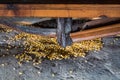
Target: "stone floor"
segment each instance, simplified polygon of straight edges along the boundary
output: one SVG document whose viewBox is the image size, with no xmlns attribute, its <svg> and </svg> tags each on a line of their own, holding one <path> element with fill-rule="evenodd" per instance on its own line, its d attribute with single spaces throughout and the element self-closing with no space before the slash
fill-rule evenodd
<svg viewBox="0 0 120 80">
<path fill-rule="evenodd" d="M 0 80 L 120 80 L 120 37 L 116 37 L 110 36 L 112 37 L 107 37 L 102 39 L 104 46 L 100 51 L 93 52 L 89 52 L 85 58 L 75 58 L 63 60 L 56 60 L 52 61 L 48 60 L 45 59 L 41 64 L 35 66 L 30 63 L 24 63 L 21 65 L 18 64 L 17 62 L 18 62 L 13 56 L 13 54 L 17 54 L 17 53 L 22 50 L 16 49 L 11 49 L 11 52 L 8 53 L 9 55 L 3 57 L 3 56 L 0 57 Z M 0 33 L 0 45 L 5 43 L 6 44 L 3 40 L 4 39 L 8 39 L 9 36 L 13 36 L 13 33 L 6 34 L 2 33 Z M 0 46 L 0 54 L 2 55 L 4 54 L 8 52 L 5 52 L 4 47 Z"/>
</svg>

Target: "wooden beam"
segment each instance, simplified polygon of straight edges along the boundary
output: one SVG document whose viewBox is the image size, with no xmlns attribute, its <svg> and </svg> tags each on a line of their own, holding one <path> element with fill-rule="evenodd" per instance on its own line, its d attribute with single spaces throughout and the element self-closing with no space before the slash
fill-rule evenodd
<svg viewBox="0 0 120 80">
<path fill-rule="evenodd" d="M 4 3 L 9 4 L 7 3 L 12 4 L 29 4 L 27 3 L 34 4 L 120 4 L 120 1 L 118 0 L 0 0 L 0 3 L 2 3 L 6 4 Z"/>
<path fill-rule="evenodd" d="M 116 4 L 14 4 L 13 7 L 8 7 L 8 4 L 0 4 L 0 16 L 7 16 L 11 17 L 11 16 L 28 17 L 32 16 L 35 17 L 87 17 L 91 18 L 92 17 L 96 17 L 101 15 L 105 15 L 111 17 L 120 17 L 120 5 Z"/>
<path fill-rule="evenodd" d="M 102 37 L 114 35 L 120 34 L 120 23 L 118 24 L 116 24 L 105 26 L 98 28 L 91 29 L 79 32 L 72 33 L 71 36 L 73 40 L 73 42 L 78 42 L 84 40 L 89 40 Z"/>
</svg>

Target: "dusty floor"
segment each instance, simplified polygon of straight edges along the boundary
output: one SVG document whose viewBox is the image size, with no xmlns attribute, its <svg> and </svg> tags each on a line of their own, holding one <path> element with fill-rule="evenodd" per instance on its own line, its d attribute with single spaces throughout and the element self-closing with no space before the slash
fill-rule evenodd
<svg viewBox="0 0 120 80">
<path fill-rule="evenodd" d="M 100 50 L 102 51 L 93 52 L 89 52 L 87 56 L 84 58 L 75 58 L 64 60 L 56 60 L 52 61 L 48 60 L 45 59 L 41 64 L 37 65 L 33 65 L 32 63 L 28 63 L 26 62 L 21 65 L 17 63 L 19 62 L 14 58 L 13 54 L 16 54 L 21 52 L 22 51 L 21 48 L 14 49 L 16 48 L 11 49 L 11 51 L 7 51 L 5 48 L 5 44 L 7 47 L 7 44 L 5 40 L 7 40 L 9 36 L 13 36 L 15 32 L 11 32 L 13 33 L 0 33 L 0 55 L 6 54 L 7 53 L 8 55 L 0 57 L 0 80 L 120 80 L 120 37 L 109 37 L 103 38 L 104 47 Z M 15 43 L 13 44 L 17 46 L 17 43 Z M 4 43 L 4 47 L 3 45 Z"/>
</svg>

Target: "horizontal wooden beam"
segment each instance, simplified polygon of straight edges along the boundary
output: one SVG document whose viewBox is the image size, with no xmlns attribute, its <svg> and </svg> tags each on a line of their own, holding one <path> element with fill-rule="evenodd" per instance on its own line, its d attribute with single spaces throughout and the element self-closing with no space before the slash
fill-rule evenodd
<svg viewBox="0 0 120 80">
<path fill-rule="evenodd" d="M 15 16 L 24 17 L 87 17 L 91 18 L 92 17 L 96 17 L 101 15 L 105 15 L 111 17 L 120 17 L 120 5 L 114 4 L 16 4 L 12 5 L 4 4 L 0 4 L 0 16 L 7 16 L 11 17 Z"/>
<path fill-rule="evenodd" d="M 27 3 L 32 4 L 120 4 L 120 1 L 118 0 L 0 0 L 0 3 L 2 3 L 6 4 L 4 3 L 9 4 L 7 3 L 12 4 L 14 3 L 15 4 L 29 4 Z"/>
<path fill-rule="evenodd" d="M 120 23 L 118 24 L 116 24 L 105 26 L 98 28 L 91 29 L 79 32 L 72 33 L 71 36 L 73 40 L 73 42 L 78 42 L 84 40 L 89 40 L 102 37 L 114 35 L 120 34 Z"/>
</svg>

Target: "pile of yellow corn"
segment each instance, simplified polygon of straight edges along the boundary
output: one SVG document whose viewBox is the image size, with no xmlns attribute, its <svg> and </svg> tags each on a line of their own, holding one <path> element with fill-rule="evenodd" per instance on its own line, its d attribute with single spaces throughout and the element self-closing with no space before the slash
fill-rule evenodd
<svg viewBox="0 0 120 80">
<path fill-rule="evenodd" d="M 31 61 L 37 64 L 41 63 L 41 60 L 44 58 L 46 58 L 50 60 L 54 60 L 59 59 L 57 60 L 67 59 L 71 57 L 85 57 L 86 53 L 89 51 L 100 50 L 102 47 L 102 43 L 100 38 L 98 39 L 90 40 L 82 41 L 78 43 L 74 43 L 70 46 L 68 46 L 65 48 L 64 48 L 60 46 L 59 45 L 56 40 L 56 38 L 52 38 L 44 36 L 37 35 L 25 33 L 23 32 L 21 33 L 20 33 L 10 40 L 15 41 L 23 41 L 24 48 L 24 52 L 16 55 L 15 57 L 20 60 L 20 62 L 26 61 L 27 62 Z"/>
<path fill-rule="evenodd" d="M 36 35 L 32 34 L 25 33 L 21 33 L 15 36 L 15 40 L 22 40 L 24 41 L 23 45 L 24 43 L 24 49 L 25 49 L 24 53 L 16 55 L 16 58 L 20 60 L 21 61 L 31 61 L 40 63 L 41 59 L 43 58 L 47 58 L 51 60 L 59 59 L 57 60 L 66 59 L 72 57 L 85 57 L 86 52 L 93 50 L 101 50 L 99 49 L 103 46 L 102 45 L 101 39 L 97 39 L 93 40 L 82 41 L 78 43 L 74 43 L 70 46 L 68 46 L 65 48 L 62 47 L 58 45 L 58 44 L 55 38 L 51 38 L 43 36 Z"/>
<path fill-rule="evenodd" d="M 14 31 L 12 29 L 4 25 L 0 24 L 0 32 L 6 32 L 6 33 Z"/>
</svg>

